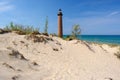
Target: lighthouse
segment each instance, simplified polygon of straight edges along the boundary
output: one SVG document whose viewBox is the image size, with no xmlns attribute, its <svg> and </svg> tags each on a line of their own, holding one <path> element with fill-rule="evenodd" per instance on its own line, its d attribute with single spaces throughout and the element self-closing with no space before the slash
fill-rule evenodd
<svg viewBox="0 0 120 80">
<path fill-rule="evenodd" d="M 63 29 L 62 26 L 63 28 L 62 23 L 62 15 L 63 17 L 62 11 L 63 10 L 59 9 L 58 16 L 58 37 L 62 37 L 61 38 L 63 37 Z"/>
</svg>

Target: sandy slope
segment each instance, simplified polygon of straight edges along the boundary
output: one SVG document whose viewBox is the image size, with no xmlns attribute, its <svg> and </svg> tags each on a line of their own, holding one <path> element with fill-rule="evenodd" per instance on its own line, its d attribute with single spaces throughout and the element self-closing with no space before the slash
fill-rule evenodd
<svg viewBox="0 0 120 80">
<path fill-rule="evenodd" d="M 83 41 L 79 41 L 75 40 L 71 41 L 66 41 L 56 37 L 52 37 L 52 40 L 48 40 L 46 43 L 42 42 L 37 42 L 35 43 L 31 40 L 27 40 L 25 35 L 18 35 L 14 33 L 7 33 L 5 34 L 0 34 L 0 80 L 120 80 L 120 60 L 113 54 L 117 52 L 118 52 L 118 47 L 111 48 L 110 46 L 104 44 L 104 45 L 93 44 L 87 43 Z"/>
</svg>

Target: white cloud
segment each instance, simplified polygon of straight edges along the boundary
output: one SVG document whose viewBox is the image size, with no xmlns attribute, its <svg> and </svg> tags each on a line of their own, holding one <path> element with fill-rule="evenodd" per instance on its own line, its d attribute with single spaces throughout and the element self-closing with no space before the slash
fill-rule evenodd
<svg viewBox="0 0 120 80">
<path fill-rule="evenodd" d="M 8 2 L 0 2 L 0 12 L 3 12 L 8 11 L 14 9 L 14 5 L 13 5 Z"/>
<path fill-rule="evenodd" d="M 110 13 L 108 16 L 108 17 L 120 14 L 120 12 L 118 11 L 117 11 Z"/>
</svg>

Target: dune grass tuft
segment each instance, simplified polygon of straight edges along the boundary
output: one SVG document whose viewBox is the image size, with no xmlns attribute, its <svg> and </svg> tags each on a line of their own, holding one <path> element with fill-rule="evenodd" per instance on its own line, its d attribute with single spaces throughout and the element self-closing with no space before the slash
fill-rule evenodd
<svg viewBox="0 0 120 80">
<path fill-rule="evenodd" d="M 15 31 L 16 33 L 21 35 L 35 33 L 39 33 L 39 28 L 35 28 L 32 26 L 25 26 L 21 25 L 13 24 L 13 22 L 11 22 L 10 25 L 9 25 L 4 28 L 4 30 L 11 31 Z"/>
<path fill-rule="evenodd" d="M 119 51 L 116 53 L 115 54 L 117 57 L 118 58 L 120 59 L 120 48 L 119 46 Z"/>
</svg>

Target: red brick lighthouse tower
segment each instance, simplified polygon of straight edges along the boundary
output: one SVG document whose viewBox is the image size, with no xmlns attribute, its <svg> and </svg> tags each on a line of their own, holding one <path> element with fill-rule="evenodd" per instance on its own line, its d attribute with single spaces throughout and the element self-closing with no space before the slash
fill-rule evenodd
<svg viewBox="0 0 120 80">
<path fill-rule="evenodd" d="M 61 38 L 63 37 L 63 33 L 62 22 L 62 14 L 63 16 L 62 11 L 63 10 L 59 9 L 58 16 L 58 37 L 62 37 Z"/>
</svg>

